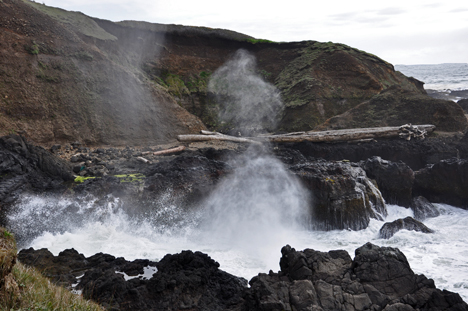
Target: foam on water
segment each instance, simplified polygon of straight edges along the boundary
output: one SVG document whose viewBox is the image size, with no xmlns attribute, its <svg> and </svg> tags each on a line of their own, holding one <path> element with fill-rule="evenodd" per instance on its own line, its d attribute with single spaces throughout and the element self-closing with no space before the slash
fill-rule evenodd
<svg viewBox="0 0 468 311">
<path fill-rule="evenodd" d="M 249 279 L 258 273 L 279 270 L 280 248 L 288 243 L 297 249 L 311 248 L 322 251 L 328 251 L 334 249 L 345 249 L 354 258 L 354 250 L 367 242 L 383 246 L 395 247 L 403 251 L 415 272 L 434 279 L 437 287 L 460 293 L 464 300 L 468 302 L 468 242 L 466 238 L 466 229 L 468 225 L 468 211 L 446 205 L 436 204 L 441 212 L 440 216 L 426 220 L 425 224 L 437 232 L 430 234 L 402 230 L 388 240 L 378 239 L 378 231 L 385 222 L 412 215 L 411 210 L 393 205 L 387 205 L 388 215 L 384 222 L 372 219 L 367 229 L 358 231 L 339 230 L 329 231 L 309 231 L 296 227 L 289 230 L 285 227 L 280 228 L 279 234 L 270 239 L 265 235 L 245 237 L 233 242 L 233 236 L 218 238 L 217 234 L 211 231 L 199 222 L 187 222 L 185 230 L 172 230 L 165 224 L 163 229 L 158 225 L 159 221 L 143 217 L 130 217 L 123 207 L 116 203 L 112 206 L 91 204 L 88 200 L 76 213 L 64 213 L 64 207 L 73 202 L 57 199 L 28 196 L 17 206 L 18 212 L 8 218 L 16 231 L 34 225 L 34 230 L 29 231 L 33 238 L 22 247 L 47 248 L 56 255 L 64 249 L 73 248 L 87 256 L 102 252 L 124 257 L 129 260 L 141 259 L 159 260 L 167 253 L 177 253 L 187 249 L 205 252 L 221 264 L 221 269 L 238 276 Z M 170 206 L 166 212 L 180 213 L 175 206 Z M 252 219 L 251 225 L 255 225 L 255 219 Z M 57 219 L 63 220 L 59 226 Z M 64 224 L 68 224 L 68 228 L 64 229 Z M 271 229 L 276 230 L 274 223 Z M 268 230 L 266 226 L 261 230 Z"/>
</svg>

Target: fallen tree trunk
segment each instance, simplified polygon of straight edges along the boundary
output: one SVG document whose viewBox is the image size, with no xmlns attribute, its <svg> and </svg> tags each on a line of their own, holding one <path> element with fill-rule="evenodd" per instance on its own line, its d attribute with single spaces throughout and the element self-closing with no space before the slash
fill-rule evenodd
<svg viewBox="0 0 468 311">
<path fill-rule="evenodd" d="M 301 142 L 307 141 L 312 142 L 326 142 L 349 141 L 380 138 L 398 137 L 404 128 L 409 125 L 405 125 L 400 127 L 389 127 L 367 128 L 348 129 L 313 132 L 302 132 L 290 133 L 279 135 L 264 135 L 256 137 L 243 138 L 226 135 L 214 132 L 204 131 L 199 135 L 179 135 L 177 140 L 190 142 L 197 141 L 210 141 L 214 140 L 223 141 L 229 141 L 247 143 L 273 142 L 278 143 Z M 412 127 L 414 127 L 421 131 L 431 132 L 435 129 L 435 125 L 417 125 Z"/>
<path fill-rule="evenodd" d="M 163 150 L 154 152 L 153 155 L 165 155 L 174 153 L 181 152 L 185 150 L 185 146 L 179 146 L 179 147 Z"/>
<path fill-rule="evenodd" d="M 351 129 L 335 130 L 316 132 L 308 132 L 304 134 L 296 135 L 275 135 L 259 137 L 254 139 L 279 143 L 308 141 L 313 142 L 323 142 L 346 141 L 375 138 L 398 137 L 401 131 L 399 127 L 380 127 L 378 128 L 365 128 Z M 421 130 L 429 132 L 433 131 L 436 127 L 433 125 L 418 125 L 417 127 Z"/>
<path fill-rule="evenodd" d="M 243 143 L 247 143 L 260 144 L 261 142 L 248 138 L 244 138 L 231 136 L 218 133 L 204 131 L 202 132 L 207 132 L 207 134 L 202 134 L 196 135 L 198 134 L 188 135 L 179 135 L 178 134 L 177 139 L 182 142 L 207 141 L 229 141 Z"/>
</svg>

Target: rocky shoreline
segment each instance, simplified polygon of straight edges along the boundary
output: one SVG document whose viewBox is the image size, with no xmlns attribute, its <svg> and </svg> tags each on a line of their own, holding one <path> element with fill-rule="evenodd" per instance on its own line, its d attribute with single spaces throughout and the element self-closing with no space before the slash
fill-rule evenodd
<svg viewBox="0 0 468 311">
<path fill-rule="evenodd" d="M 6 223 L 5 214 L 22 193 L 46 193 L 75 198 L 91 195 L 102 198 L 110 194 L 134 206 L 135 210 L 149 210 L 156 207 L 150 202 L 155 201 L 169 188 L 180 205 L 191 210 L 209 196 L 224 179 L 252 158 L 271 156 L 279 160 L 291 176 L 297 179 L 307 190 L 310 203 L 310 227 L 322 230 L 345 229 L 358 230 L 366 228 L 370 218 L 380 218 L 386 215 L 385 203 L 401 205 L 413 209 L 416 213 L 430 215 L 434 209 L 428 202 L 444 203 L 468 209 L 468 185 L 466 179 L 468 164 L 468 149 L 467 136 L 434 137 L 421 141 L 408 141 L 389 139 L 363 143 L 303 143 L 248 147 L 244 145 L 232 143 L 190 143 L 185 150 L 170 155 L 154 155 L 161 147 L 88 148 L 76 142 L 65 146 L 53 145 L 49 151 L 30 144 L 20 136 L 11 135 L 0 139 L 1 153 L 3 164 L 1 168 L 0 197 L 2 202 L 1 225 Z M 169 148 L 180 144 L 161 146 Z"/>
<path fill-rule="evenodd" d="M 48 150 L 32 145 L 22 137 L 14 135 L 0 138 L 0 155 L 2 159 L 0 187 L 2 207 L 1 225 L 8 227 L 7 215 L 22 194 L 31 193 L 54 195 L 76 198 L 92 195 L 103 200 L 110 194 L 131 205 L 136 212 L 157 208 L 153 202 L 169 188 L 179 204 L 188 210 L 195 208 L 227 177 L 251 157 L 272 156 L 281 161 L 289 173 L 307 188 L 313 206 L 310 227 L 322 230 L 342 229 L 359 230 L 367 227 L 370 219 L 386 215 L 385 203 L 397 204 L 413 209 L 415 217 L 384 224 L 379 235 L 387 239 L 400 229 L 433 232 L 419 221 L 438 215 L 431 202 L 440 202 L 466 208 L 468 186 L 466 179 L 467 136 L 431 137 L 423 141 L 382 140 L 364 143 L 306 144 L 289 144 L 254 148 L 232 143 L 187 144 L 186 149 L 178 154 L 159 156 L 151 155 L 162 147 L 89 148 L 76 143 L 64 146 L 53 146 Z M 211 310 L 467 310 L 467 306 L 457 294 L 435 289 L 433 281 L 412 272 L 405 257 L 399 250 L 367 244 L 357 250 L 354 261 L 345 251 L 318 252 L 313 250 L 296 251 L 288 246 L 282 249 L 281 272 L 261 274 L 251 280 L 248 288 L 247 281 L 218 270 L 219 265 L 204 254 L 190 251 L 167 256 L 158 263 L 142 260 L 131 262 L 102 253 L 87 258 L 73 250 L 66 250 L 56 257 L 46 250 L 22 250 L 18 257 L 22 263 L 34 265 L 59 284 L 81 290 L 85 296 L 99 302 L 113 310 L 157 310 L 163 308 L 174 310 L 184 309 Z M 124 277 L 142 275 L 144 267 L 157 267 L 158 272 L 148 279 Z M 366 158 L 367 154 L 378 154 L 378 149 L 393 160 L 375 156 Z M 18 232 L 17 237 L 20 244 L 31 238 Z M 410 166 L 404 162 L 410 155 L 413 160 Z"/>
<path fill-rule="evenodd" d="M 37 250 L 29 249 L 20 251 L 18 258 L 22 263 L 35 266 L 56 283 L 72 288 L 86 298 L 99 302 L 107 309 L 112 310 L 265 310 L 403 310 L 468 310 L 468 306 L 457 294 L 435 288 L 434 281 L 412 271 L 404 254 L 395 248 L 381 247 L 368 243 L 356 249 L 354 260 L 346 251 L 338 250 L 323 252 L 307 249 L 298 252 L 288 244 L 281 249 L 280 272 L 259 273 L 249 281 L 219 270 L 219 264 L 204 253 L 188 251 L 166 256 L 158 262 L 143 260 L 130 261 L 101 253 L 87 258 L 72 249 L 65 250 L 55 257 L 45 249 Z M 144 276 L 145 269 L 152 271 L 148 276 Z"/>
</svg>

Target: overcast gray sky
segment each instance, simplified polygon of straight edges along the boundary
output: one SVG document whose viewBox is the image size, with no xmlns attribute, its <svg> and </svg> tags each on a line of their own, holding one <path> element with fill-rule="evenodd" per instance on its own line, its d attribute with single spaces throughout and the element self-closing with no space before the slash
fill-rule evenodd
<svg viewBox="0 0 468 311">
<path fill-rule="evenodd" d="M 80 11 L 90 16 L 116 21 L 127 20 L 136 20 L 167 24 L 177 24 L 229 29 L 258 38 L 276 41 L 299 41 L 306 40 L 329 41 L 346 44 L 374 54 L 393 64 L 413 64 L 468 63 L 468 1 L 452 0 L 439 1 L 417 0 L 371 1 L 367 0 L 341 1 L 328 0 L 312 1 L 291 0 L 287 1 L 267 1 L 245 0 L 229 1 L 209 0 L 38 0 L 48 5 L 74 11 Z"/>
</svg>

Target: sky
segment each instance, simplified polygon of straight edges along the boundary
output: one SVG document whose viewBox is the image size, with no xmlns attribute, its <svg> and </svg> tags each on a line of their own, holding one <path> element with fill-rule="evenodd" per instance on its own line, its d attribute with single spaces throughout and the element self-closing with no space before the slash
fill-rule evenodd
<svg viewBox="0 0 468 311">
<path fill-rule="evenodd" d="M 370 0 L 338 1 L 333 0 L 307 1 L 302 0 L 276 1 L 239 0 L 235 1 L 205 0 L 35 0 L 48 5 L 74 11 L 80 11 L 87 15 L 113 21 L 134 20 L 166 24 L 176 24 L 228 29 L 249 35 L 256 38 L 287 42 L 309 40 L 342 43 L 376 55 L 393 64 L 419 64 L 468 63 L 468 1 L 452 0 L 439 1 L 417 0 L 369 1 Z"/>
</svg>

